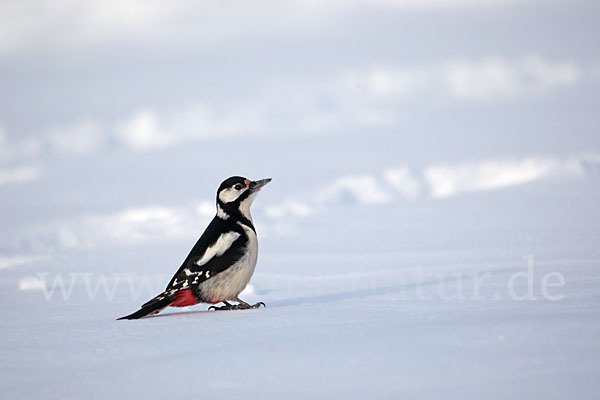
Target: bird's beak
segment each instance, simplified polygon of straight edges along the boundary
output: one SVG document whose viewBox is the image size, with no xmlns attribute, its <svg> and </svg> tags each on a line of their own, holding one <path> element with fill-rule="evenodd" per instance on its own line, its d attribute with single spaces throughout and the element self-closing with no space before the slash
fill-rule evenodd
<svg viewBox="0 0 600 400">
<path fill-rule="evenodd" d="M 249 187 L 252 192 L 256 192 L 258 191 L 264 186 L 269 183 L 272 179 L 271 178 L 261 179 L 263 180 L 254 181 L 250 182 L 250 186 Z"/>
</svg>

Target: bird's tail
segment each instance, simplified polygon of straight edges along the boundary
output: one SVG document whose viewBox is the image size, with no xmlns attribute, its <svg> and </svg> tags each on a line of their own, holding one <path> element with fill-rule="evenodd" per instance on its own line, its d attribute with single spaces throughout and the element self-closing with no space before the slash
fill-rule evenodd
<svg viewBox="0 0 600 400">
<path fill-rule="evenodd" d="M 129 319 L 127 320 L 138 319 L 150 315 L 157 314 L 165 308 L 172 304 L 176 299 L 167 292 L 164 292 L 142 305 L 139 310 L 131 314 L 118 318 L 118 320 Z"/>
</svg>

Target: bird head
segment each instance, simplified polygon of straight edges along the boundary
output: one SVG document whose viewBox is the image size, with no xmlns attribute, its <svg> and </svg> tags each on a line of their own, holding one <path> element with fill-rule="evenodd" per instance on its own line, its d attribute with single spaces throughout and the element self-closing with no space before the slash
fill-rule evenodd
<svg viewBox="0 0 600 400">
<path fill-rule="evenodd" d="M 261 188 L 271 181 L 271 178 L 262 179 L 256 181 L 252 181 L 244 177 L 234 176 L 223 181 L 219 187 L 217 193 L 217 206 L 218 210 L 217 215 L 223 218 L 227 217 L 238 212 L 247 219 L 251 220 L 250 211 L 250 207 L 256 195 Z"/>
</svg>

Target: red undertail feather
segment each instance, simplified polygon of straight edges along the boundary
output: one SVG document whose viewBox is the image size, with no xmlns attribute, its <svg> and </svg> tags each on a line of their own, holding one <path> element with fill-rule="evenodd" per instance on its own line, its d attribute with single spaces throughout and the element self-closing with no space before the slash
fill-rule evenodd
<svg viewBox="0 0 600 400">
<path fill-rule="evenodd" d="M 198 303 L 192 291 L 193 290 L 183 290 L 178 292 L 174 301 L 171 305 L 171 307 L 184 307 L 194 305 Z"/>
</svg>

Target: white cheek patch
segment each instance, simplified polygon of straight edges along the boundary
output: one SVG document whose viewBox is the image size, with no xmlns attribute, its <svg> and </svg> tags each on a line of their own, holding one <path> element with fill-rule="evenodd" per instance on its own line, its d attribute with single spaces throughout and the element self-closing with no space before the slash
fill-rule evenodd
<svg viewBox="0 0 600 400">
<path fill-rule="evenodd" d="M 209 246 L 201 258 L 197 262 L 196 260 L 196 265 L 201 266 L 205 264 L 210 261 L 213 257 L 217 256 L 222 256 L 240 236 L 240 233 L 234 232 L 229 232 L 221 235 L 218 239 L 213 245 Z"/>
<path fill-rule="evenodd" d="M 238 191 L 232 188 L 228 188 L 223 190 L 219 193 L 219 199 L 224 203 L 228 203 L 236 200 L 241 194 L 245 192 L 245 190 Z"/>
</svg>

